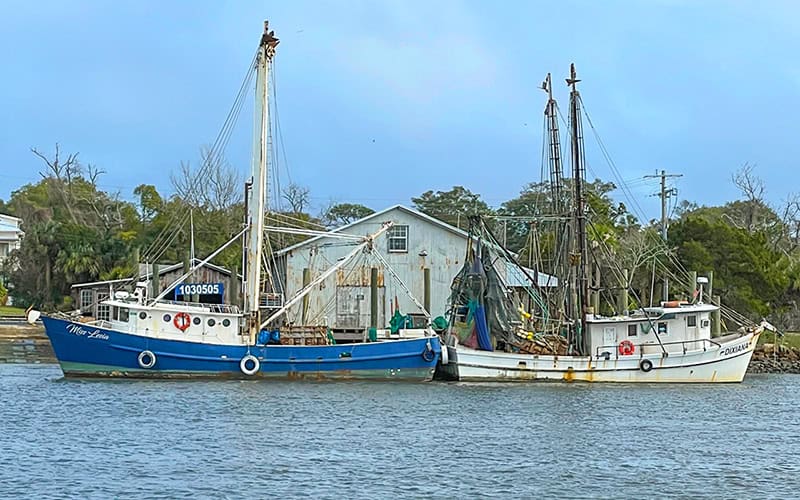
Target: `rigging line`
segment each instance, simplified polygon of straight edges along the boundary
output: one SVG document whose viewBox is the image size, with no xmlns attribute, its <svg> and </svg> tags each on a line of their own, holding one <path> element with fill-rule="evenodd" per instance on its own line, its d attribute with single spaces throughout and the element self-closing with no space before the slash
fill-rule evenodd
<svg viewBox="0 0 800 500">
<path fill-rule="evenodd" d="M 379 259 L 385 265 L 386 269 L 392 276 L 413 302 L 425 315 L 429 321 L 431 318 L 431 313 L 420 303 L 386 259 L 378 252 L 373 250 L 371 253 Z"/>
<path fill-rule="evenodd" d="M 274 68 L 272 72 L 273 80 L 273 98 L 277 128 L 278 138 L 283 155 L 284 162 L 283 163 L 289 182 L 292 183 L 292 180 L 285 146 L 283 138 L 282 130 L 280 123 L 277 95 L 277 85 L 275 76 L 275 72 Z"/>
<path fill-rule="evenodd" d="M 329 232 L 327 227 L 322 224 L 315 222 L 312 220 L 306 220 L 290 215 L 280 212 L 274 212 L 274 211 L 267 214 L 267 217 L 271 217 L 270 216 L 283 218 L 288 220 L 297 221 L 298 224 L 302 224 L 304 226 L 296 226 L 300 228 L 305 228 L 308 226 L 316 226 L 326 231 L 324 232 Z"/>
<path fill-rule="evenodd" d="M 621 174 L 599 135 L 599 134 L 591 119 L 591 116 L 581 98 L 579 97 L 583 111 L 597 141 L 601 151 L 612 171 L 613 175 L 617 178 L 624 195 L 628 198 L 629 202 L 633 203 L 638 211 L 637 215 L 640 217 L 640 220 L 645 220 L 644 216 L 644 212 L 623 179 Z"/>
<path fill-rule="evenodd" d="M 656 263 L 658 259 L 654 255 L 653 259 L 652 274 L 650 292 L 650 301 L 649 306 L 651 307 L 653 306 L 654 290 L 656 278 L 655 277 Z"/>
<path fill-rule="evenodd" d="M 225 121 L 221 130 L 212 146 L 209 150 L 204 164 L 195 176 L 189 179 L 188 191 L 194 191 L 199 181 L 206 173 L 217 159 L 217 151 L 222 143 L 226 144 L 233 129 L 234 124 L 242 107 L 247 89 L 254 73 L 252 68 L 246 76 Z M 169 223 L 162 231 L 167 232 L 172 230 Z"/>
<path fill-rule="evenodd" d="M 233 124 L 231 120 L 235 120 L 234 116 L 238 116 L 237 106 L 241 110 L 241 103 L 248 87 L 254 73 L 255 61 L 257 56 L 257 52 L 251 61 L 250 68 L 247 73 L 232 106 L 218 135 L 212 147 L 206 160 L 206 166 L 209 166 L 214 154 L 214 149 L 224 135 L 226 135 L 226 129 L 232 129 Z M 148 248 L 142 253 L 145 257 L 149 256 L 151 251 L 158 245 L 159 237 L 164 234 L 168 234 L 172 229 L 168 223 L 157 236 Z M 193 191 L 203 171 L 202 167 L 197 177 L 190 181 L 189 189 Z M 231 136 L 228 132 L 227 137 Z"/>
<path fill-rule="evenodd" d="M 318 322 L 324 316 L 332 310 L 331 306 L 336 307 L 337 294 L 335 290 L 328 300 L 314 317 L 310 319 L 310 323 Z M 353 262 L 353 266 L 349 268 L 347 273 L 343 278 L 342 283 L 347 283 L 357 269 L 364 265 L 367 256 L 363 253 L 356 258 L 357 259 Z M 338 284 L 335 288 L 338 288 Z"/>
<path fill-rule="evenodd" d="M 336 233 L 318 231 L 296 228 L 291 228 L 279 226 L 265 226 L 264 231 L 291 234 L 302 235 L 316 237 L 318 236 L 336 239 L 363 241 L 363 236 L 349 234 L 340 232 Z"/>
<path fill-rule="evenodd" d="M 639 306 L 639 310 L 643 312 L 663 352 L 666 354 L 666 350 L 655 326 L 654 322 L 646 312 L 642 302 L 636 291 L 628 287 L 629 291 L 633 296 Z M 606 255 L 611 261 L 613 257 L 613 253 L 610 248 L 604 240 L 599 239 L 600 246 L 607 252 Z M 610 266 L 611 272 L 617 272 L 618 276 L 618 282 L 625 282 L 624 277 L 614 266 Z M 590 227 L 594 231 L 596 236 L 600 234 L 599 233 L 592 222 L 588 221 Z"/>
</svg>

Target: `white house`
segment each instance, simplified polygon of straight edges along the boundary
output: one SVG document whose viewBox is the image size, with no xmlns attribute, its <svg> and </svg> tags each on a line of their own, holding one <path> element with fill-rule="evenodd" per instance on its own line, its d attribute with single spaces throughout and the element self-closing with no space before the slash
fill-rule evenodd
<svg viewBox="0 0 800 500">
<path fill-rule="evenodd" d="M 435 218 L 401 205 L 396 205 L 337 229 L 333 232 L 357 235 L 369 235 L 377 231 L 384 222 L 391 221 L 395 224 L 383 235 L 377 239 L 376 250 L 388 263 L 416 299 L 424 305 L 426 268 L 429 273 L 429 305 L 432 318 L 445 314 L 452 281 L 463 266 L 468 233 Z M 336 329 L 362 330 L 370 325 L 370 268 L 378 267 L 378 327 L 385 327 L 397 306 L 403 314 L 421 313 L 419 309 L 398 282 L 377 257 L 364 254 L 353 259 L 309 294 L 307 302 L 300 302 L 290 309 L 287 320 L 297 325 L 326 324 Z M 308 283 L 353 250 L 353 243 L 323 235 L 317 236 L 276 252 L 276 275 L 286 297 L 290 298 L 303 288 L 304 269 Z"/>
<path fill-rule="evenodd" d="M 19 248 L 20 242 L 24 232 L 20 229 L 21 219 L 8 215 L 0 214 L 0 264 L 4 261 L 12 250 Z"/>
</svg>

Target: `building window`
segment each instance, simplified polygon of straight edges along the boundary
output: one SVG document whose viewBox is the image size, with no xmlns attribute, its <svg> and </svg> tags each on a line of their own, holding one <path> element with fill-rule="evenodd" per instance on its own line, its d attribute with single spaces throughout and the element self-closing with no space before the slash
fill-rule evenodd
<svg viewBox="0 0 800 500">
<path fill-rule="evenodd" d="M 395 225 L 388 230 L 388 251 L 401 253 L 404 252 L 408 252 L 408 225 Z"/>
<path fill-rule="evenodd" d="M 94 300 L 93 297 L 93 290 L 80 290 L 80 308 L 82 312 L 91 312 Z"/>
<path fill-rule="evenodd" d="M 110 306 L 101 302 L 97 307 L 97 319 L 99 320 L 110 321 Z M 103 297 L 101 296 L 98 300 L 106 300 L 107 296 Z"/>
<path fill-rule="evenodd" d="M 638 324 L 629 324 L 628 327 L 628 337 L 634 337 L 638 336 L 637 325 Z"/>
<path fill-rule="evenodd" d="M 696 327 L 697 325 L 697 316 L 695 315 L 689 315 L 691 316 L 687 316 L 687 327 Z"/>
</svg>

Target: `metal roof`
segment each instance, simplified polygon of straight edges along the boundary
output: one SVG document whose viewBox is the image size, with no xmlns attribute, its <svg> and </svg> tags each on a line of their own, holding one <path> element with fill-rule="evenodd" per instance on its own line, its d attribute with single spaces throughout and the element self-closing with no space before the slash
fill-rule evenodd
<svg viewBox="0 0 800 500">
<path fill-rule="evenodd" d="M 356 225 L 382 216 L 393 210 L 399 210 L 423 220 L 455 234 L 466 239 L 468 238 L 468 233 L 431 216 L 399 204 L 397 204 L 340 227 L 329 231 L 332 233 L 346 232 L 346 230 Z M 326 237 L 326 235 L 319 235 L 277 251 L 274 255 L 281 256 L 291 252 L 299 248 L 312 243 Z"/>
<path fill-rule="evenodd" d="M 506 262 L 506 281 L 509 287 L 530 287 L 532 283 L 525 274 L 526 273 L 537 280 L 537 286 L 540 288 L 550 288 L 558 286 L 558 278 L 545 273 L 540 272 L 524 267 L 524 272 L 514 264 L 510 262 Z"/>
</svg>

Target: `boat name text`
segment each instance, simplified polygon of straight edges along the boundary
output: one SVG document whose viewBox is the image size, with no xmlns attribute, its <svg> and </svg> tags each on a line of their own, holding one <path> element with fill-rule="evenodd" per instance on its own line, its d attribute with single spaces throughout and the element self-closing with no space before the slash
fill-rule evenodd
<svg viewBox="0 0 800 500">
<path fill-rule="evenodd" d="M 720 350 L 720 355 L 725 356 L 737 353 L 744 351 L 748 348 L 749 344 L 750 343 L 746 342 L 732 347 L 728 347 Z"/>
<path fill-rule="evenodd" d="M 92 339 L 108 340 L 109 336 L 97 329 L 92 330 L 88 330 L 78 325 L 72 324 L 67 327 L 68 331 L 73 334 L 79 336 L 83 336 Z"/>
</svg>

